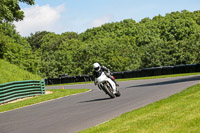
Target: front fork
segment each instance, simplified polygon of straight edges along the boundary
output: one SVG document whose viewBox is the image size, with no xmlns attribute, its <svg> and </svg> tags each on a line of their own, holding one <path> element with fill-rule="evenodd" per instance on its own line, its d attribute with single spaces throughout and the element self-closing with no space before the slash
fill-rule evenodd
<svg viewBox="0 0 200 133">
<path fill-rule="evenodd" d="M 102 90 L 104 89 L 102 88 L 103 84 L 102 83 L 98 85 L 98 87 L 101 91 Z"/>
</svg>

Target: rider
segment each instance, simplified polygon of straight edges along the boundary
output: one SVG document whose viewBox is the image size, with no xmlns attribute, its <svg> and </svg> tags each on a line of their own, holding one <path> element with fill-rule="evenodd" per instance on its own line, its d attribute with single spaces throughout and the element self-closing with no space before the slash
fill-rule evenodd
<svg viewBox="0 0 200 133">
<path fill-rule="evenodd" d="M 93 66 L 94 69 L 93 74 L 94 77 L 98 77 L 100 71 L 104 71 L 107 77 L 108 77 L 117 85 L 115 86 L 119 86 L 119 84 L 118 84 L 113 76 L 111 76 L 111 73 L 109 69 L 104 66 L 100 66 L 100 64 L 98 63 L 94 63 Z M 96 86 L 96 83 L 95 84 Z"/>
</svg>

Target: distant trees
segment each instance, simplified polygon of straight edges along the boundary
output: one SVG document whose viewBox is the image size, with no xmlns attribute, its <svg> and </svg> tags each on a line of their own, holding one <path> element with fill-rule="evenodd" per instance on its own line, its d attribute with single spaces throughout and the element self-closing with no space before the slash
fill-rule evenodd
<svg viewBox="0 0 200 133">
<path fill-rule="evenodd" d="M 92 70 L 92 65 L 94 62 L 98 62 L 108 67 L 113 71 L 123 71 L 134 70 L 142 68 L 153 67 L 176 65 L 187 64 L 200 63 L 200 11 L 190 12 L 185 10 L 181 12 L 173 12 L 164 16 L 159 15 L 154 17 L 153 19 L 147 18 L 142 19 L 139 23 L 131 19 L 127 19 L 120 22 L 104 24 L 100 27 L 90 29 L 80 34 L 73 32 L 66 32 L 62 34 L 56 34 L 51 32 L 43 31 L 37 32 L 25 38 L 21 37 L 16 31 L 13 24 L 4 22 L 0 23 L 0 57 L 29 71 L 40 75 L 43 77 L 58 77 L 58 75 L 66 73 L 70 75 L 74 75 L 91 74 Z"/>
</svg>

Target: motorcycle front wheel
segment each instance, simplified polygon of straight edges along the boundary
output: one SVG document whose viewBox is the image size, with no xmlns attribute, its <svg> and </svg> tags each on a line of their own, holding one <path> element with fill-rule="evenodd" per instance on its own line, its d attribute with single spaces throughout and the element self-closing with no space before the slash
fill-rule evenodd
<svg viewBox="0 0 200 133">
<path fill-rule="evenodd" d="M 105 93 L 109 95 L 111 98 L 115 98 L 115 94 L 113 94 L 113 90 L 108 84 L 107 82 L 105 85 L 104 83 L 104 89 Z"/>
</svg>

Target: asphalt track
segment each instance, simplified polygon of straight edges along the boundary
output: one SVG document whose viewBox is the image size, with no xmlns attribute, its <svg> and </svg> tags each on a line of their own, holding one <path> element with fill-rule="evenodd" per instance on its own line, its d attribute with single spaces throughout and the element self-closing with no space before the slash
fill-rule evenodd
<svg viewBox="0 0 200 133">
<path fill-rule="evenodd" d="M 124 113 L 144 106 L 151 103 L 170 96 L 181 91 L 186 88 L 200 82 L 200 75 L 197 76 L 191 76 L 172 78 L 155 79 L 143 80 L 127 81 L 119 82 L 120 86 L 121 97 L 113 99 L 111 99 L 101 91 L 93 84 L 72 85 L 64 86 L 66 90 L 66 88 L 76 89 L 77 88 L 88 88 L 92 90 L 92 91 L 85 93 L 66 97 L 30 106 L 6 112 L 0 113 L 0 133 L 71 133 L 75 132 L 80 131 L 107 121 Z M 53 88 L 60 89 L 63 87 L 61 85 L 56 87 L 47 87 L 47 89 Z"/>
</svg>

